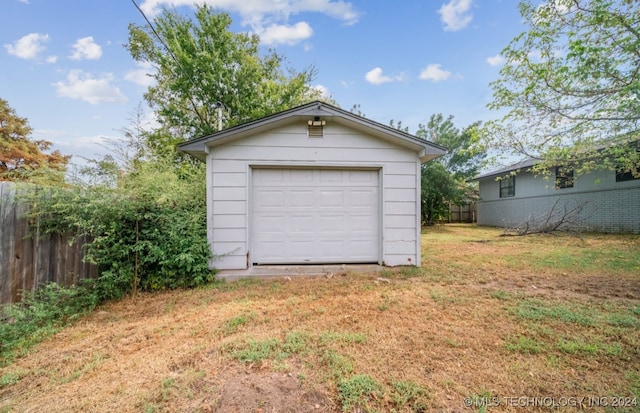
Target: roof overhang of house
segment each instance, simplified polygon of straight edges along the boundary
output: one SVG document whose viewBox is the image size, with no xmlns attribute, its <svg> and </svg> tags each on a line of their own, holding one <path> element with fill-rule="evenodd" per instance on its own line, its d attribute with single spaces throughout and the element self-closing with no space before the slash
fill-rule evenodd
<svg viewBox="0 0 640 413">
<path fill-rule="evenodd" d="M 488 172 L 477 175 L 468 181 L 477 181 L 486 179 L 490 178 L 494 179 L 508 175 L 514 172 L 526 171 L 535 165 L 538 161 L 532 158 L 526 159 L 505 167 Z"/>
<path fill-rule="evenodd" d="M 204 161 L 211 148 L 244 138 L 265 132 L 298 121 L 304 121 L 313 120 L 317 117 L 324 121 L 337 123 L 374 137 L 392 142 L 400 146 L 416 151 L 421 162 L 426 162 L 445 154 L 447 150 L 443 147 L 415 136 L 357 115 L 320 101 L 315 101 L 281 112 L 208 135 L 190 140 L 178 145 L 178 149 Z"/>
</svg>

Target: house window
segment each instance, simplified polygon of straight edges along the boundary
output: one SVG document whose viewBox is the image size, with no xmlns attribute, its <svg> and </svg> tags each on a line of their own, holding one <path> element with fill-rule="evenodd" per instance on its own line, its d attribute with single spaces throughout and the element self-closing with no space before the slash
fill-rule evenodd
<svg viewBox="0 0 640 413">
<path fill-rule="evenodd" d="M 625 172 L 616 172 L 616 182 L 629 181 L 631 180 L 640 179 L 640 177 L 638 176 L 634 176 L 634 175 L 631 171 L 627 171 Z M 636 170 L 636 174 L 640 174 L 640 170 Z"/>
<path fill-rule="evenodd" d="M 515 196 L 515 177 L 516 176 L 513 175 L 503 178 L 499 181 L 500 189 L 500 198 L 507 197 L 511 197 Z"/>
<path fill-rule="evenodd" d="M 574 184 L 574 169 L 570 167 L 566 166 L 557 166 L 556 169 L 556 174 L 555 185 L 556 189 L 573 188 Z"/>
<path fill-rule="evenodd" d="M 635 170 L 628 171 L 616 170 L 616 182 L 628 181 L 638 179 L 640 179 L 640 168 L 636 167 Z M 637 141 L 631 145 L 634 145 L 637 152 L 640 156 L 640 145 Z"/>
</svg>

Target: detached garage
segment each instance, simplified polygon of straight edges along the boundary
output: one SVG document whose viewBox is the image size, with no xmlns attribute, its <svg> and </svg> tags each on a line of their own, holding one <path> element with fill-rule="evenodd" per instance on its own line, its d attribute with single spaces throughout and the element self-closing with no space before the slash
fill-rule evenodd
<svg viewBox="0 0 640 413">
<path fill-rule="evenodd" d="M 391 266 L 402 265 L 420 265 L 420 165 L 445 153 L 444 148 L 409 134 L 369 120 L 325 103 L 316 101 L 299 107 L 181 144 L 180 149 L 206 162 L 207 176 L 208 236 L 215 259 L 210 265 L 219 269 L 246 269 L 257 265 L 373 263 Z"/>
</svg>

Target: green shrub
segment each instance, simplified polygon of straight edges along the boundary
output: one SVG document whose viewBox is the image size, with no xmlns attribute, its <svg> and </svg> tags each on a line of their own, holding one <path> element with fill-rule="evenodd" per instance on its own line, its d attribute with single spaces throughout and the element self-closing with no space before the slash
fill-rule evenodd
<svg viewBox="0 0 640 413">
<path fill-rule="evenodd" d="M 31 205 L 30 218 L 39 221 L 40 230 L 46 233 L 74 234 L 87 238 L 85 260 L 97 265 L 99 273 L 96 289 L 99 299 L 119 298 L 133 291 L 142 290 L 146 291 L 198 286 L 209 282 L 214 278 L 208 266 L 211 256 L 207 240 L 206 223 L 205 181 L 202 168 L 179 170 L 165 162 L 138 162 L 134 171 L 109 184 L 79 185 L 69 187 L 39 188 L 26 192 L 26 200 Z"/>
<path fill-rule="evenodd" d="M 81 285 L 66 288 L 54 283 L 46 284 L 35 291 L 25 294 L 21 303 L 6 305 L 0 309 L 0 355 L 2 359 L 0 365 L 14 357 L 16 351 L 25 350 L 52 334 L 72 320 L 94 309 L 98 302 L 98 298 L 90 280 Z"/>
</svg>

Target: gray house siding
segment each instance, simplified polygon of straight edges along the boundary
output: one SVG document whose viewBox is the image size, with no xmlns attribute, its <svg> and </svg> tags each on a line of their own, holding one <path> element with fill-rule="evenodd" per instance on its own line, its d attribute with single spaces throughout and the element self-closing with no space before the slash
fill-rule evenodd
<svg viewBox="0 0 640 413">
<path fill-rule="evenodd" d="M 545 178 L 526 172 L 517 172 L 515 180 L 515 196 L 500 198 L 499 183 L 494 175 L 478 179 L 479 183 L 480 200 L 477 205 L 479 225 L 508 227 L 529 221 L 546 213 L 555 207 L 557 211 L 583 205 L 581 216 L 576 229 L 588 231 L 609 232 L 640 233 L 640 180 L 616 182 L 614 171 L 598 171 L 583 176 L 576 179 L 572 188 L 555 189 L 555 177 Z"/>
</svg>

